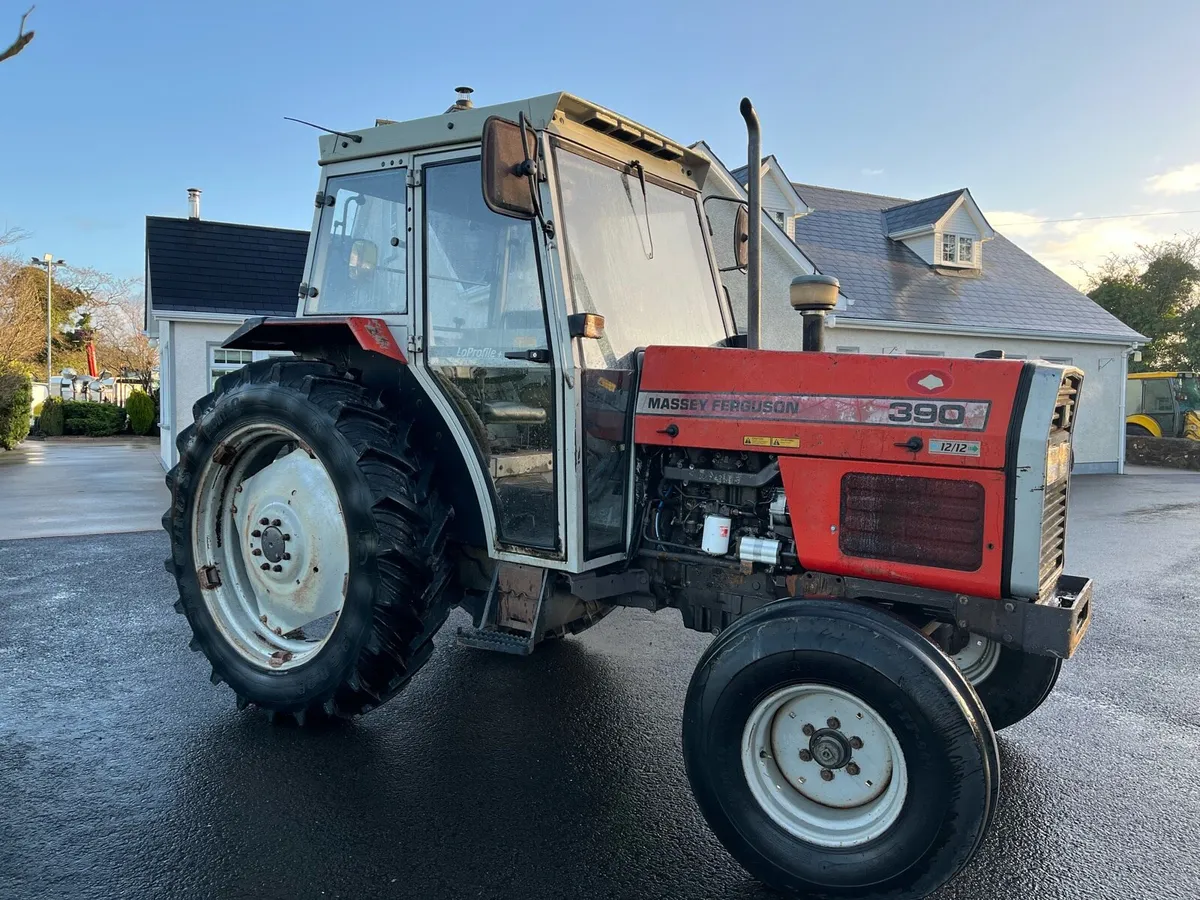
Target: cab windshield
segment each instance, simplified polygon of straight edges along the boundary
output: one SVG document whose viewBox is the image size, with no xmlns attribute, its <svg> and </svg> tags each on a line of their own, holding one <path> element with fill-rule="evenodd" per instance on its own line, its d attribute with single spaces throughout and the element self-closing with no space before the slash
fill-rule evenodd
<svg viewBox="0 0 1200 900">
<path fill-rule="evenodd" d="M 1200 410 L 1200 380 L 1195 373 L 1181 374 L 1176 381 L 1176 389 L 1177 399 L 1182 409 L 1191 410 Z"/>
<path fill-rule="evenodd" d="M 560 145 L 555 148 L 559 191 L 564 220 L 564 243 L 575 312 L 599 313 L 605 317 L 604 337 L 599 342 L 583 341 L 588 367 L 610 367 L 637 348 L 652 345 L 711 346 L 727 337 L 717 287 L 703 234 L 700 211 L 695 194 L 653 178 L 634 165 L 616 163 Z"/>
</svg>

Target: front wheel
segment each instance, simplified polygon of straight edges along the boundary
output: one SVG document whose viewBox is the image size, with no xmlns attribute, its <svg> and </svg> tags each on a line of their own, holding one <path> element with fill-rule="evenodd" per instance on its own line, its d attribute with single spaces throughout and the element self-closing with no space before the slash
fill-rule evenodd
<svg viewBox="0 0 1200 900">
<path fill-rule="evenodd" d="M 871 607 L 840 601 L 781 601 L 742 618 L 715 640 L 698 664 L 686 698 L 683 735 L 686 768 L 698 805 L 721 842 L 749 872 L 773 888 L 812 897 L 901 898 L 925 896 L 954 876 L 970 859 L 988 827 L 998 796 L 999 765 L 994 735 L 968 683 L 935 646 L 901 619 Z"/>
<path fill-rule="evenodd" d="M 1035 711 L 1050 695 L 1060 674 L 1062 659 L 1029 654 L 1000 644 L 981 635 L 971 634 L 967 644 L 952 659 L 976 691 L 985 708 L 994 729 L 999 730 L 1017 723 Z"/>
</svg>

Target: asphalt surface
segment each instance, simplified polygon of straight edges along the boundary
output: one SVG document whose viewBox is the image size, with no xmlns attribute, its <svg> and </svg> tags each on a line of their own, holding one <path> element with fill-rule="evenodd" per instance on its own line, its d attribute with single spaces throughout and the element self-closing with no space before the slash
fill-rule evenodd
<svg viewBox="0 0 1200 900">
<path fill-rule="evenodd" d="M 12 451 L 0 451 L 0 540 L 50 536 L 129 532 L 157 528 L 169 499 L 158 454 L 158 440 L 142 438 L 88 439 L 27 440 Z"/>
<path fill-rule="evenodd" d="M 166 536 L 155 533 L 0 542 L 0 898 L 575 898 L 768 898 L 712 838 L 691 797 L 680 759 L 680 711 L 688 677 L 708 638 L 682 629 L 677 614 L 620 610 L 590 631 L 523 660 L 462 649 L 444 636 L 430 662 L 404 695 L 355 724 L 315 729 L 268 725 L 260 711 L 237 712 L 229 689 L 210 685 L 204 659 L 187 651 L 187 625 L 172 612 L 172 588 L 162 568 Z M 1037 714 L 1001 735 L 1004 791 L 993 829 L 970 868 L 937 896 L 943 900 L 1031 898 L 1194 898 L 1200 895 L 1200 701 L 1196 561 L 1200 556 L 1200 476 L 1184 474 L 1077 479 L 1070 525 L 1070 570 L 1098 579 L 1094 627 L 1054 694 Z"/>
</svg>

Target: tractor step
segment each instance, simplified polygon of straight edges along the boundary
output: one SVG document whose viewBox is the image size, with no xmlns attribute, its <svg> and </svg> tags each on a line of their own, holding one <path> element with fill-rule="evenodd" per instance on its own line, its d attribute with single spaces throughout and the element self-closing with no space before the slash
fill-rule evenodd
<svg viewBox="0 0 1200 900">
<path fill-rule="evenodd" d="M 457 643 L 462 646 L 522 656 L 530 655 L 533 648 L 528 637 L 501 632 L 471 627 L 465 628 L 460 627 L 457 632 Z"/>
<path fill-rule="evenodd" d="M 459 628 L 457 634 L 458 645 L 523 656 L 530 655 L 541 637 L 545 615 L 549 572 L 526 566 L 500 563 L 495 571 L 479 627 Z M 524 635 L 500 630 L 501 622 L 509 629 L 514 629 L 514 622 L 501 615 L 501 606 L 516 597 L 524 603 L 530 602 L 535 591 L 537 599 L 530 618 L 517 620 L 516 624 L 529 624 L 529 632 Z"/>
</svg>

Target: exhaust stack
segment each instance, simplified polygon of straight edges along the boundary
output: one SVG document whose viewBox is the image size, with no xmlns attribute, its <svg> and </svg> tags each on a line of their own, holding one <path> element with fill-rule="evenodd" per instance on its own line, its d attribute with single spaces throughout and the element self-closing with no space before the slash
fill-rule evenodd
<svg viewBox="0 0 1200 900">
<path fill-rule="evenodd" d="M 188 216 L 189 220 L 200 220 L 200 201 L 201 189 L 194 188 L 187 189 L 188 203 Z"/>
<path fill-rule="evenodd" d="M 747 277 L 747 349 L 760 349 L 761 338 L 761 133 L 758 117 L 749 98 L 743 98 L 740 105 L 740 111 L 746 123 L 748 138 L 748 227 L 749 231 Z"/>
<path fill-rule="evenodd" d="M 474 105 L 470 95 L 474 92 L 472 88 L 467 86 L 455 87 L 457 98 L 454 104 L 446 110 L 446 113 L 458 112 L 473 109 Z"/>
</svg>

